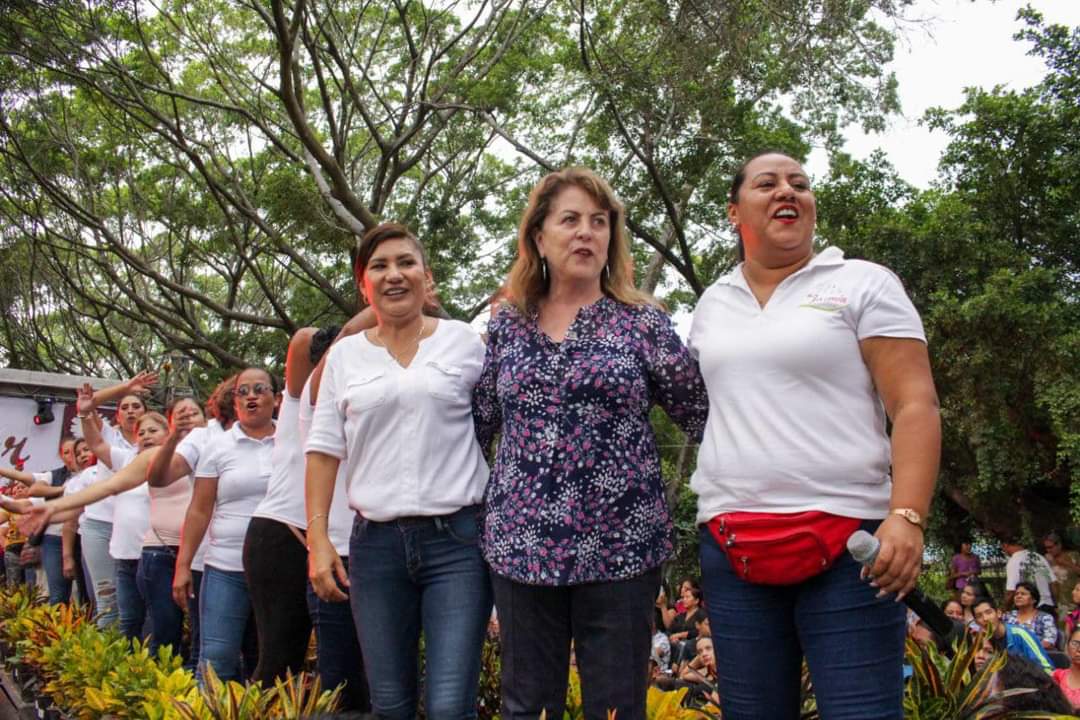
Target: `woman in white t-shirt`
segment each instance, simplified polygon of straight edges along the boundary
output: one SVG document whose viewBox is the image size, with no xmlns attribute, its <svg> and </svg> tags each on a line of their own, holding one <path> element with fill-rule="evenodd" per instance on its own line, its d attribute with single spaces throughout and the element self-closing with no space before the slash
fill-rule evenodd
<svg viewBox="0 0 1080 720">
<path fill-rule="evenodd" d="M 833 718 L 901 718 L 904 610 L 895 599 L 913 588 L 920 569 L 924 527 L 938 467 L 941 424 L 921 321 L 895 274 L 873 263 L 845 259 L 837 247 L 814 253 L 816 203 L 808 177 L 798 162 L 782 153 L 766 153 L 750 159 L 735 176 L 729 199 L 729 217 L 741 239 L 745 260 L 707 289 L 695 310 L 689 345 L 699 360 L 710 398 L 709 416 L 691 485 L 700 498 L 702 584 L 712 631 L 718 646 L 718 688 L 725 719 L 798 718 L 801 658 L 807 659 L 822 716 Z M 875 533 L 880 546 L 867 583 L 860 581 L 860 567 L 844 550 L 845 539 L 859 527 Z M 891 443 L 885 420 L 892 421 Z"/>
<path fill-rule="evenodd" d="M 416 672 L 421 631 L 426 645 L 426 714 L 432 718 L 475 717 L 481 647 L 492 604 L 490 581 L 478 544 L 478 512 L 489 473 L 474 432 L 470 396 L 483 364 L 484 346 L 478 334 L 462 322 L 424 317 L 422 311 L 433 282 L 421 244 L 405 227 L 387 222 L 367 232 L 359 244 L 355 265 L 356 279 L 377 317 L 376 329 L 340 340 L 327 354 L 307 447 L 307 518 L 310 578 L 319 597 L 330 602 L 347 599 L 337 584 L 347 585 L 369 683 L 374 714 L 381 717 L 413 717 L 418 706 Z M 345 463 L 349 506 L 357 512 L 351 537 L 348 575 L 326 532 L 338 466 Z"/>
<path fill-rule="evenodd" d="M 200 625 L 201 639 L 199 676 L 208 663 L 222 680 L 240 680 L 254 670 L 255 651 L 255 628 L 242 561 L 242 546 L 252 514 L 265 495 L 272 468 L 274 437 L 273 415 L 277 388 L 271 375 L 260 368 L 249 368 L 238 374 L 234 391 L 234 404 L 237 420 L 230 429 L 212 439 L 200 456 L 196 469 L 193 496 L 185 519 L 174 579 L 174 599 L 181 605 L 191 596 L 191 564 L 204 535 L 210 532 L 200 595 Z"/>
<path fill-rule="evenodd" d="M 37 522 L 55 527 L 65 513 L 114 496 L 123 499 L 143 487 L 149 500 L 146 522 L 148 527 L 140 538 L 129 538 L 126 542 L 140 542 L 140 555 L 136 570 L 137 589 L 151 620 L 150 650 L 153 654 L 160 645 L 170 644 L 178 653 L 181 648 L 182 610 L 172 599 L 173 570 L 183 522 L 192 491 L 192 480 L 186 473 L 147 489 L 147 469 L 151 459 L 168 446 L 170 456 L 177 441 L 194 428 L 204 431 L 206 421 L 201 409 L 192 398 L 183 398 L 170 409 L 169 428 L 171 432 L 166 438 L 154 438 L 149 446 L 157 449 L 131 458 L 106 480 L 76 487 L 72 493 L 33 512 L 37 517 Z M 145 432 L 155 433 L 163 418 L 155 413 L 148 413 L 144 418 L 152 418 L 154 427 Z M 121 461 L 128 453 L 116 450 L 109 453 L 113 462 Z M 142 521 L 123 523 L 126 527 L 138 529 Z M 193 638 L 198 636 L 198 621 L 192 624 Z M 114 540 L 122 535 L 113 532 Z"/>
<path fill-rule="evenodd" d="M 114 560 L 117 605 L 119 613 L 119 630 L 129 640 L 141 637 L 146 618 L 146 603 L 137 582 L 138 568 L 143 542 L 150 525 L 150 498 L 146 483 L 140 483 L 134 487 L 118 492 L 114 498 L 112 528 L 109 545 L 109 554 Z M 88 418 L 83 423 L 87 439 L 99 460 L 114 474 L 132 463 L 140 453 L 160 445 L 168 433 L 168 422 L 160 413 L 144 411 L 135 421 L 136 447 L 130 448 L 112 444 L 101 437 L 93 420 Z M 80 416 L 91 409 L 88 399 L 90 388 L 86 385 L 80 394 L 79 405 Z M 97 481 L 108 483 L 114 475 Z"/>
</svg>

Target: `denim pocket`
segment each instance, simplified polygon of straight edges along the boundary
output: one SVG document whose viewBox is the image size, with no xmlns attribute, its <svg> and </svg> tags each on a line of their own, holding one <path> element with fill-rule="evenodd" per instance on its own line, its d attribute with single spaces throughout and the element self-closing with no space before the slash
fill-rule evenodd
<svg viewBox="0 0 1080 720">
<path fill-rule="evenodd" d="M 480 534 L 478 516 L 476 511 L 460 511 L 446 521 L 443 526 L 446 534 L 459 543 L 466 545 L 474 545 L 478 543 Z"/>
<path fill-rule="evenodd" d="M 367 536 L 370 522 L 357 514 L 354 520 L 353 526 L 350 537 L 350 548 L 353 543 L 363 543 Z"/>
</svg>

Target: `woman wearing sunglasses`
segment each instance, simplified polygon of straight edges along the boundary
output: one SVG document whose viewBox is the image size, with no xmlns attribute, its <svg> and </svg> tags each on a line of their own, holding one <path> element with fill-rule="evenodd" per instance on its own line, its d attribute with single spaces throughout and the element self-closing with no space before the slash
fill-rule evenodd
<svg viewBox="0 0 1080 720">
<path fill-rule="evenodd" d="M 200 621 L 201 639 L 199 677 L 208 663 L 222 680 L 240 680 L 254 669 L 256 646 L 252 608 L 243 571 L 242 548 L 250 519 L 265 494 L 271 473 L 274 430 L 273 414 L 277 389 L 271 376 L 262 368 L 247 368 L 237 376 L 234 392 L 236 423 L 211 441 L 199 458 L 191 503 L 186 514 L 174 578 L 174 598 L 180 606 L 186 603 L 192 592 L 191 563 L 205 533 L 210 532 L 200 595 Z M 241 654 L 247 663 L 241 664 Z"/>
</svg>

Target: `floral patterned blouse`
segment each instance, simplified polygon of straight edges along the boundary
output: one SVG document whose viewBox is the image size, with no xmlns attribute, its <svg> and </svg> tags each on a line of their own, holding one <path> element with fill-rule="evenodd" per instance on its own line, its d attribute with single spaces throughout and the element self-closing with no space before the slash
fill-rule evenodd
<svg viewBox="0 0 1080 720">
<path fill-rule="evenodd" d="M 1057 641 L 1058 631 L 1054 617 L 1049 612 L 1037 611 L 1033 619 L 1027 622 L 1019 621 L 1017 610 L 1012 610 L 1004 614 L 1003 619 L 1006 623 L 1020 626 L 1030 631 L 1038 639 L 1043 642 L 1047 642 L 1054 646 Z"/>
<path fill-rule="evenodd" d="M 698 365 L 675 332 L 669 317 L 655 307 L 626 305 L 606 297 L 580 309 L 562 342 L 556 343 L 541 331 L 535 315 L 525 316 L 512 307 L 504 307 L 490 323 L 485 363 L 473 396 L 473 412 L 481 447 L 487 452 L 496 432 L 502 431 L 494 466 L 486 491 L 482 546 L 493 572 L 521 583 L 552 586 L 627 579 L 657 566 L 673 552 L 672 524 L 664 494 L 657 448 L 648 415 L 651 405 L 658 404 L 695 440 L 700 438 L 709 408 Z"/>
</svg>

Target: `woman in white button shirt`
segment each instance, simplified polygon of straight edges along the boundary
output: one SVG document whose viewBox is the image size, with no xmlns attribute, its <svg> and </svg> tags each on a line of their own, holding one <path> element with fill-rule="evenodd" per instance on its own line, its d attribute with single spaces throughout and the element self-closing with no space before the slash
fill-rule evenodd
<svg viewBox="0 0 1080 720">
<path fill-rule="evenodd" d="M 492 601 L 487 570 L 479 550 L 477 516 L 489 472 L 474 434 L 470 394 L 482 367 L 484 348 L 480 338 L 466 323 L 424 317 L 421 313 L 432 280 L 421 244 L 404 226 L 385 223 L 368 232 L 360 242 L 355 267 L 360 289 L 377 316 L 377 328 L 341 340 L 328 352 L 307 447 L 307 492 L 309 572 L 316 593 L 325 600 L 345 600 L 337 582 L 348 586 L 375 713 L 380 718 L 414 718 L 417 707 L 417 669 L 419 633 L 424 632 L 426 660 L 426 714 L 431 719 L 475 717 L 480 651 Z M 325 531 L 338 464 L 345 463 L 349 505 L 357 514 L 351 539 L 348 577 Z"/>
<path fill-rule="evenodd" d="M 265 370 L 250 367 L 237 375 L 234 397 L 237 420 L 229 430 L 214 437 L 199 457 L 192 498 L 184 523 L 174 579 L 174 598 L 180 606 L 191 596 L 191 562 L 208 528 L 210 540 L 207 551 L 200 595 L 200 676 L 205 665 L 210 664 L 219 677 L 226 680 L 242 680 L 241 653 L 244 657 L 247 674 L 254 670 L 255 628 L 242 563 L 242 545 L 252 513 L 264 497 L 271 472 L 274 428 L 273 418 L 276 390 L 273 379 Z"/>
</svg>

